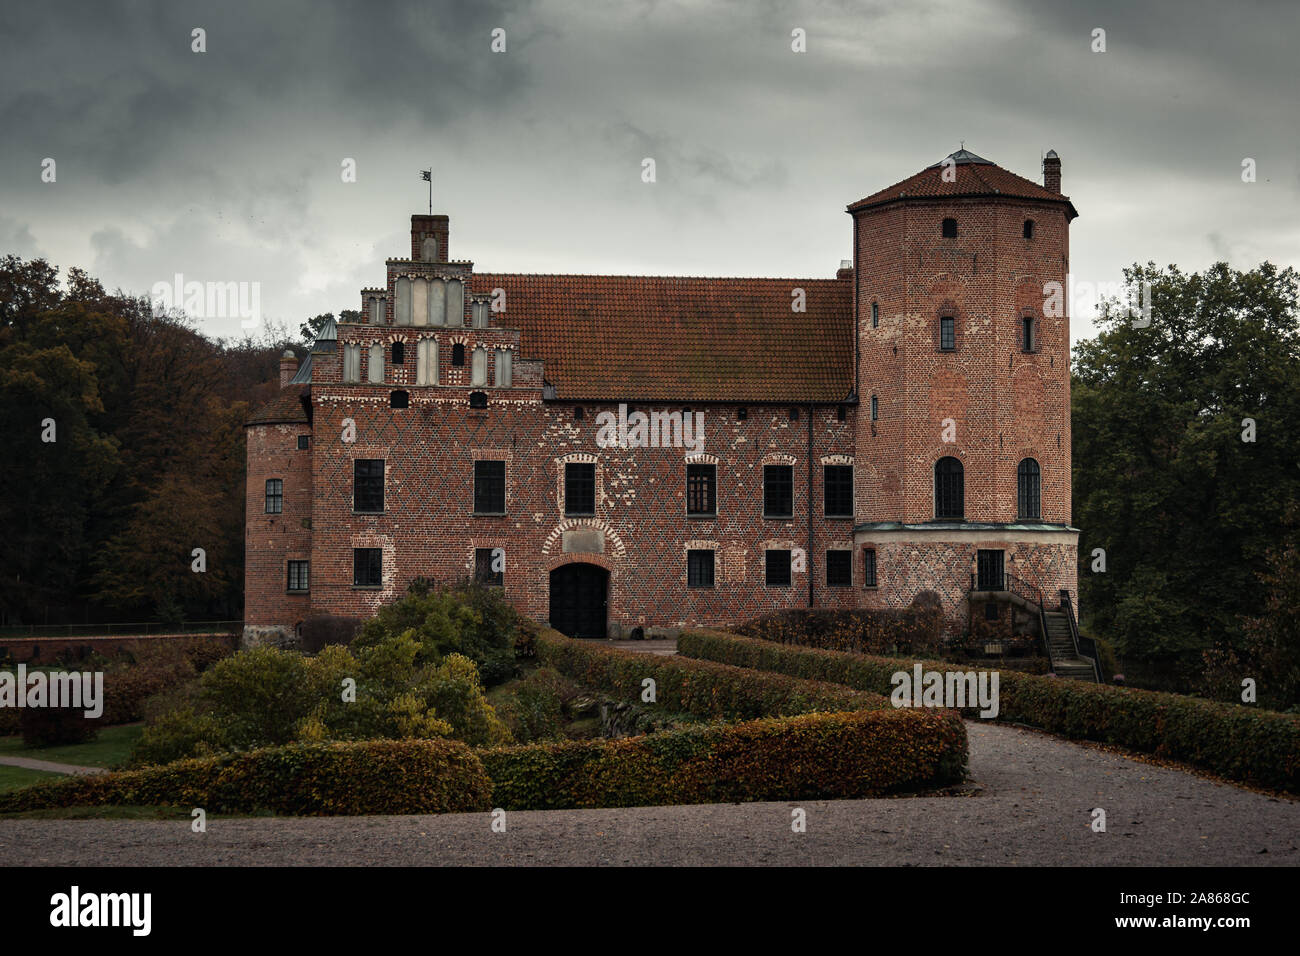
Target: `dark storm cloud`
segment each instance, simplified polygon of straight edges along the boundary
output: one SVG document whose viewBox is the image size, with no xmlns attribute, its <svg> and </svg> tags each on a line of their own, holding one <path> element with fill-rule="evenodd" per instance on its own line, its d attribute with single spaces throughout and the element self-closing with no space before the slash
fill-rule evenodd
<svg viewBox="0 0 1300 956">
<path fill-rule="evenodd" d="M 435 207 L 453 216 L 453 250 L 488 270 L 829 276 L 850 250 L 846 205 L 940 159 L 959 144 L 1035 180 L 1042 150 L 1055 147 L 1064 159 L 1064 185 L 1082 214 L 1072 230 L 1071 271 L 1092 282 L 1110 279 L 1135 258 L 1202 268 L 1218 256 L 1248 268 L 1264 258 L 1297 261 L 1300 170 L 1294 101 L 1298 72 L 1290 45 L 1300 32 L 1300 4 L 1043 3 L 1026 0 L 884 2 L 591 2 L 587 0 L 299 3 L 27 3 L 0 7 L 0 248 L 44 252 L 57 264 L 89 267 L 108 283 L 141 291 L 179 271 L 206 279 L 262 282 L 265 312 L 295 326 L 302 316 L 356 306 L 357 288 L 380 281 L 383 257 L 402 252 L 406 217 L 425 208 L 418 168 L 435 165 Z M 40 161 L 58 159 L 58 187 L 40 183 Z M 488 51 L 494 27 L 507 30 L 508 53 Z M 207 54 L 190 52 L 193 27 L 207 29 Z M 1241 183 L 1241 161 L 1258 161 L 1259 183 Z M 357 183 L 339 181 L 344 158 L 357 160 Z M 790 51 L 793 28 L 807 31 L 807 54 Z M 1107 53 L 1090 51 L 1092 29 L 1107 31 Z M 644 157 L 656 159 L 656 183 L 640 180 Z"/>
</svg>

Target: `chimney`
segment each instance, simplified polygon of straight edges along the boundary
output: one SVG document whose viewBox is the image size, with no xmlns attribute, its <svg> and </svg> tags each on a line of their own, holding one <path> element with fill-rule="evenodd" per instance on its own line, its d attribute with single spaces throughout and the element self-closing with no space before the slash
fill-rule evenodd
<svg viewBox="0 0 1300 956">
<path fill-rule="evenodd" d="M 449 220 L 447 215 L 428 215 L 419 214 L 411 216 L 411 257 L 413 261 L 446 262 L 450 261 L 448 253 Z"/>
<path fill-rule="evenodd" d="M 280 363 L 280 387 L 283 388 L 287 387 L 297 371 L 298 365 L 298 361 L 293 351 L 288 349 L 283 353 Z"/>
<path fill-rule="evenodd" d="M 1050 191 L 1059 194 L 1061 190 L 1061 162 L 1057 152 L 1053 149 L 1048 151 L 1042 162 L 1044 187 Z"/>
<path fill-rule="evenodd" d="M 836 278 L 840 280 L 852 279 L 854 272 L 852 260 L 847 259 L 843 259 L 836 274 Z"/>
</svg>

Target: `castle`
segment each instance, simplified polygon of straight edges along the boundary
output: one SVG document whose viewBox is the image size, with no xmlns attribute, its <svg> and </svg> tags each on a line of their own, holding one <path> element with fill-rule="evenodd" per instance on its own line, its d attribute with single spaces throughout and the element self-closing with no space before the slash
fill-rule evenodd
<svg viewBox="0 0 1300 956">
<path fill-rule="evenodd" d="M 1068 282 L 1068 226 L 1077 213 L 1062 191 L 1060 158 L 1048 152 L 1040 185 L 962 149 L 941 162 L 850 205 L 854 251 L 831 279 L 714 278 L 477 273 L 472 262 L 451 259 L 448 216 L 412 215 L 410 258 L 388 259 L 385 285 L 361 291 L 361 321 L 326 323 L 302 364 L 285 352 L 279 396 L 247 421 L 246 643 L 285 638 L 313 615 L 370 616 L 419 576 L 448 580 L 475 577 L 495 586 L 522 612 L 573 636 L 599 638 L 736 622 L 785 608 L 905 608 L 921 595 L 941 605 L 950 633 L 968 628 L 975 617 L 1015 622 L 1019 608 L 1076 602 L 1078 529 L 1071 527 L 1070 317 L 1046 306 L 1045 285 Z"/>
</svg>

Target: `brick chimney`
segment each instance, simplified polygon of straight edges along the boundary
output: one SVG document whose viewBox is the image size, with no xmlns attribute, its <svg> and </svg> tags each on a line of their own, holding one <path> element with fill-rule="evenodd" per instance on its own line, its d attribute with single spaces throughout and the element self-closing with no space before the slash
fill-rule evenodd
<svg viewBox="0 0 1300 956">
<path fill-rule="evenodd" d="M 1050 191 L 1059 194 L 1061 190 L 1061 160 L 1054 149 L 1048 151 L 1042 162 L 1044 187 Z"/>
<path fill-rule="evenodd" d="M 852 279 L 854 272 L 852 260 L 843 259 L 836 274 L 837 279 L 841 280 Z"/>
<path fill-rule="evenodd" d="M 280 387 L 284 388 L 288 386 L 290 381 L 297 372 L 298 364 L 297 358 L 292 350 L 287 350 L 283 353 L 280 363 Z"/>
<path fill-rule="evenodd" d="M 449 219 L 447 215 L 426 215 L 418 214 L 411 217 L 411 258 L 416 261 L 428 261 L 445 262 L 450 261 L 448 250 L 449 228 Z M 426 250 L 426 240 L 431 240 Z"/>
</svg>

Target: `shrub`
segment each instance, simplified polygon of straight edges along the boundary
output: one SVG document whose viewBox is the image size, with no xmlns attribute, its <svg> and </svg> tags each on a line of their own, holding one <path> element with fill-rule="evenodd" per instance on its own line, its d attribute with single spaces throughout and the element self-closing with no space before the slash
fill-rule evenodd
<svg viewBox="0 0 1300 956">
<path fill-rule="evenodd" d="M 906 610 L 857 609 L 845 610 L 795 609 L 770 613 L 741 625 L 736 632 L 742 635 L 777 642 L 829 649 L 882 654 L 935 652 L 939 650 L 943 624 L 943 612 L 932 592 L 922 592 Z"/>
<path fill-rule="evenodd" d="M 1207 701 L 1173 694 L 1002 671 L 999 676 L 999 720 L 1025 723 L 1071 738 L 1095 740 L 1193 764 L 1228 778 L 1300 793 L 1300 717 Z M 953 665 L 935 661 L 918 661 L 781 645 L 718 632 L 686 632 L 678 639 L 678 654 L 802 677 L 833 681 L 852 687 L 889 694 L 892 674 L 920 663 L 926 670 L 948 670 Z"/>
<path fill-rule="evenodd" d="M 339 645 L 346 646 L 355 638 L 362 623 L 359 619 L 340 615 L 320 614 L 311 616 L 304 620 L 301 629 L 300 649 L 309 653 L 317 653 L 327 646 Z"/>
<path fill-rule="evenodd" d="M 209 756 L 225 749 L 225 740 L 221 725 L 211 714 L 199 714 L 189 705 L 159 715 L 150 722 L 132 748 L 129 765 L 163 764 L 186 758 Z"/>
<path fill-rule="evenodd" d="M 889 707 L 889 701 L 876 694 L 852 690 L 840 685 L 799 679 L 706 661 L 620 650 L 571 639 L 549 630 L 537 637 L 539 659 L 582 685 L 603 690 L 625 700 L 638 701 L 642 696 L 644 678 L 654 678 L 656 686 L 656 705 L 670 712 L 683 712 L 700 716 L 743 720 L 766 716 L 785 716 L 817 711 L 846 711 Z"/>
<path fill-rule="evenodd" d="M 403 814 L 484 811 L 490 808 L 491 784 L 480 760 L 465 744 L 446 740 L 401 740 L 296 745 L 180 761 L 163 766 L 91 776 L 72 777 L 0 794 L 0 812 L 23 812 L 57 807 L 123 805 L 203 807 L 210 813 L 248 813 L 262 811 L 301 815 Z"/>
<path fill-rule="evenodd" d="M 404 597 L 381 608 L 376 616 L 363 624 L 352 646 L 356 648 L 370 647 L 406 633 L 420 646 L 419 662 L 437 664 L 449 653 L 460 653 L 474 661 L 484 685 L 493 686 L 515 675 L 515 641 L 519 626 L 518 615 L 502 596 L 499 589 L 476 584 L 441 587 L 417 578 Z"/>
<path fill-rule="evenodd" d="M 50 707 L 27 708 L 20 710 L 19 722 L 24 746 L 34 748 L 65 744 L 82 743 L 96 738 L 99 720 L 85 717 L 84 708 Z"/>
<path fill-rule="evenodd" d="M 877 710 L 761 719 L 738 724 L 707 725 L 612 741 L 571 741 L 483 751 L 479 754 L 493 781 L 492 805 L 508 809 L 559 809 L 803 799 L 856 798 L 944 785 L 962 780 L 967 756 L 964 724 L 951 712 Z"/>
</svg>

